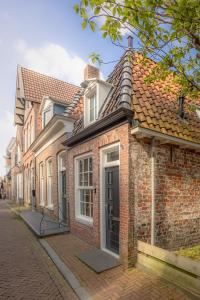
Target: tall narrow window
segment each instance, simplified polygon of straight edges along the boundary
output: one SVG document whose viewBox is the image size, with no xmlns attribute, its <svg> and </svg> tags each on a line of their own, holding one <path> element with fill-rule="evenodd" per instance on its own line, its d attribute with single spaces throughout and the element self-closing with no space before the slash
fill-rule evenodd
<svg viewBox="0 0 200 300">
<path fill-rule="evenodd" d="M 92 157 L 89 157 L 85 158 L 81 158 L 77 160 L 77 180 L 76 184 L 77 194 L 77 217 L 90 221 L 92 221 L 93 217 L 93 174 Z"/>
<path fill-rule="evenodd" d="M 48 160 L 47 163 L 47 203 L 49 208 L 52 208 L 53 207 L 52 194 L 52 160 Z"/>
<path fill-rule="evenodd" d="M 40 165 L 40 205 L 43 206 L 44 206 L 44 165 L 42 162 Z"/>
</svg>

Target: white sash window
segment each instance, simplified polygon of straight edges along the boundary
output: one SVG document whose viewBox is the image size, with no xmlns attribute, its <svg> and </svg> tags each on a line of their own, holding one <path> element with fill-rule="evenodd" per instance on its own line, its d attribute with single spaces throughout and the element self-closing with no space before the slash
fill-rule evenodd
<svg viewBox="0 0 200 300">
<path fill-rule="evenodd" d="M 76 162 L 76 214 L 76 218 L 86 222 L 87 223 L 92 223 L 93 221 L 93 165 L 92 158 L 90 155 L 89 157 L 85 157 L 77 159 Z"/>
</svg>

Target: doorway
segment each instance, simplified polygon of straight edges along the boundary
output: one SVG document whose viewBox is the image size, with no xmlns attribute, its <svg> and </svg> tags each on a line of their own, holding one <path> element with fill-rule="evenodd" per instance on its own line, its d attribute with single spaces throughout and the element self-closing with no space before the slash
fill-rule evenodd
<svg viewBox="0 0 200 300">
<path fill-rule="evenodd" d="M 119 168 L 120 164 L 119 155 L 119 143 L 101 149 L 101 202 L 100 200 L 101 208 L 101 248 L 105 251 L 117 256 L 119 255 L 120 243 L 119 239 L 120 233 L 120 205 L 119 182 Z"/>
</svg>

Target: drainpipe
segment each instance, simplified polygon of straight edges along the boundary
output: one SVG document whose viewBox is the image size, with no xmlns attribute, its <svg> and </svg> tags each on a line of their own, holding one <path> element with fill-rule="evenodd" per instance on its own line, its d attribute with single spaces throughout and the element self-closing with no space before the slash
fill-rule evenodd
<svg viewBox="0 0 200 300">
<path fill-rule="evenodd" d="M 34 156 L 33 162 L 33 166 L 31 172 L 33 172 L 32 176 L 31 180 L 32 178 L 32 184 L 31 182 L 32 188 L 32 192 L 31 190 L 32 196 L 32 211 L 34 212 L 36 209 L 36 159 Z"/>
<path fill-rule="evenodd" d="M 155 243 L 155 137 L 153 137 L 151 141 L 151 161 L 151 245 L 154 245 Z"/>
</svg>

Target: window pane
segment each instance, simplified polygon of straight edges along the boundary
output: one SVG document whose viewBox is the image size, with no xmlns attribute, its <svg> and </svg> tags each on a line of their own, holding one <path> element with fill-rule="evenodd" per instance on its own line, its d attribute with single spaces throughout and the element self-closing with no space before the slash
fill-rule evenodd
<svg viewBox="0 0 200 300">
<path fill-rule="evenodd" d="M 96 117 L 96 95 L 95 95 L 89 99 L 89 118 L 90 122 L 94 121 Z"/>
<path fill-rule="evenodd" d="M 91 217 L 93 216 L 93 191 L 91 190 L 86 189 L 84 190 L 80 190 L 80 214 L 84 216 Z"/>
<path fill-rule="evenodd" d="M 90 204 L 88 203 L 86 203 L 86 216 L 90 217 Z"/>
<path fill-rule="evenodd" d="M 84 192 L 84 201 L 88 203 L 90 200 L 90 190 L 84 190 L 85 194 Z"/>
<path fill-rule="evenodd" d="M 93 175 L 91 171 L 89 174 L 89 186 L 93 186 Z"/>
<path fill-rule="evenodd" d="M 84 186 L 88 186 L 88 172 L 85 172 L 84 175 Z"/>
<path fill-rule="evenodd" d="M 83 180 L 83 173 L 82 173 L 80 174 L 79 175 L 79 185 L 82 186 L 84 185 Z"/>
<path fill-rule="evenodd" d="M 91 109 L 90 112 L 90 122 L 93 122 L 95 118 L 94 115 L 94 109 Z"/>
<path fill-rule="evenodd" d="M 111 162 L 114 161 L 119 160 L 119 150 L 117 150 L 107 153 L 107 162 Z"/>
<path fill-rule="evenodd" d="M 84 172 L 88 171 L 88 158 L 86 159 L 84 159 Z"/>
<path fill-rule="evenodd" d="M 83 172 L 83 161 L 81 160 L 79 160 L 79 173 Z"/>
<path fill-rule="evenodd" d="M 89 158 L 89 170 L 92 171 L 92 158 Z"/>
<path fill-rule="evenodd" d="M 80 213 L 81 215 L 85 215 L 85 206 L 84 202 L 80 202 Z"/>
</svg>

